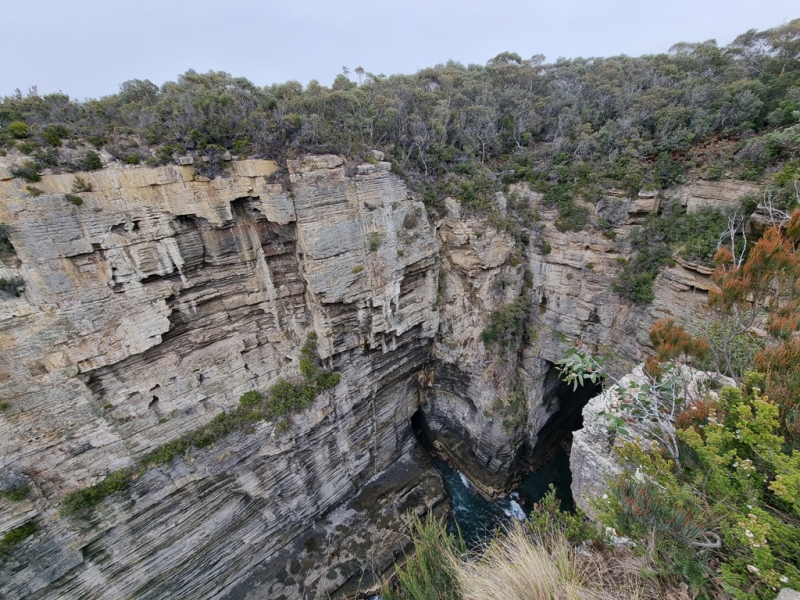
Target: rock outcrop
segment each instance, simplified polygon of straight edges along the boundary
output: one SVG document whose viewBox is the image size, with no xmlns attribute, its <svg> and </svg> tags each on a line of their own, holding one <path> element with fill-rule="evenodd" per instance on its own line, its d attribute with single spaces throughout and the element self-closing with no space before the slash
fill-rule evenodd
<svg viewBox="0 0 800 600">
<path fill-rule="evenodd" d="M 24 294 L 0 301 L 1 349 L 0 378 L 7 407 L 0 416 L 2 471 L 28 476 L 33 492 L 23 501 L 3 500 L 1 532 L 35 517 L 41 530 L 18 547 L 0 568 L 0 593 L 5 597 L 75 598 L 110 597 L 163 598 L 179 589 L 181 598 L 234 597 L 258 586 L 260 597 L 336 595 L 355 581 L 371 582 L 408 543 L 399 533 L 406 509 L 423 512 L 443 500 L 442 484 L 428 463 L 410 457 L 414 443 L 409 422 L 416 407 L 420 372 L 439 322 L 435 310 L 439 245 L 421 205 L 383 163 L 362 166 L 350 177 L 338 156 L 304 158 L 289 165 L 288 184 L 275 179 L 278 166 L 268 161 L 234 162 L 229 176 L 208 181 L 194 179 L 191 167 L 109 170 L 86 174 L 46 176 L 33 197 L 20 180 L 0 181 L 0 222 L 8 224 L 16 258 L 4 264 L 4 275 L 24 281 Z M 342 377 L 335 389 L 324 393 L 282 433 L 269 422 L 150 472 L 85 517 L 61 519 L 56 514 L 63 494 L 92 483 L 110 471 L 133 464 L 141 455 L 237 406 L 240 394 L 298 374 L 299 348 L 311 330 L 317 334 L 319 356 Z M 415 475 L 373 491 L 382 474 L 405 471 Z M 309 542 L 290 561 L 274 562 L 303 535 Z M 349 542 L 363 538 L 359 549 L 338 548 L 344 526 L 350 531 Z M 260 568 L 265 577 L 260 584 L 247 576 Z M 359 493 L 374 496 L 356 507 Z"/>
</svg>

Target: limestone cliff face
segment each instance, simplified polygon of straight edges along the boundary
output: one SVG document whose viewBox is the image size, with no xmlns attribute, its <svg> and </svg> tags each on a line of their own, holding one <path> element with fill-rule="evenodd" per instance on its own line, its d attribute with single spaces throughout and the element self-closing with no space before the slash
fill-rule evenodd
<svg viewBox="0 0 800 600">
<path fill-rule="evenodd" d="M 418 375 L 439 322 L 435 311 L 438 244 L 422 207 L 383 163 L 362 166 L 349 177 L 340 158 L 325 155 L 290 163 L 287 184 L 272 180 L 278 166 L 268 161 L 233 162 L 229 176 L 211 181 L 196 180 L 190 167 L 112 170 L 79 175 L 92 187 L 78 207 L 64 199 L 76 183 L 73 175 L 48 176 L 37 186 L 45 193 L 34 198 L 19 179 L 0 181 L 0 221 L 9 225 L 16 258 L 7 258 L 1 276 L 23 278 L 24 294 L 0 301 L 0 381 L 8 408 L 0 414 L 2 475 L 28 477 L 34 492 L 21 502 L 1 501 L 0 532 L 35 517 L 41 529 L 0 566 L 0 595 L 7 597 L 117 597 L 162 598 L 179 591 L 182 598 L 222 597 L 258 589 L 258 597 L 325 595 L 347 588 L 348 579 L 378 576 L 405 543 L 399 532 L 406 509 L 424 510 L 443 498 L 442 484 L 420 457 L 413 459 L 410 420 L 419 384 Z M 240 394 L 298 374 L 298 350 L 311 330 L 317 333 L 319 356 L 342 376 L 338 386 L 324 393 L 281 434 L 269 422 L 147 474 L 85 518 L 60 520 L 55 514 L 61 496 L 137 459 L 144 453 L 236 406 Z M 416 474 L 373 494 L 373 503 L 347 507 L 373 478 L 392 469 Z M 342 529 L 368 523 L 360 548 L 334 547 L 343 538 Z M 298 564 L 263 564 L 287 549 L 302 534 L 313 540 L 291 555 Z M 314 534 L 308 527 L 337 507 L 347 512 Z M 244 581 L 261 564 L 261 579 Z"/>
<path fill-rule="evenodd" d="M 463 215 L 456 200 L 446 200 L 447 215 L 437 226 L 442 245 L 439 299 L 440 327 L 434 346 L 430 383 L 424 396 L 426 415 L 441 449 L 489 496 L 506 487 L 519 460 L 550 440 L 552 431 L 581 419 L 579 409 L 593 392 L 587 389 L 582 398 L 574 397 L 559 380 L 553 366 L 578 339 L 598 354 L 606 355 L 617 374 L 627 372 L 650 345 L 648 332 L 658 319 L 669 318 L 691 325 L 704 317 L 711 269 L 681 260 L 663 271 L 654 284 L 656 300 L 649 306 L 633 306 L 613 292 L 612 284 L 622 268 L 621 261 L 632 258 L 629 236 L 648 214 L 658 210 L 662 201 L 677 199 L 691 212 L 705 206 L 726 208 L 738 205 L 742 196 L 757 194 L 759 188 L 745 182 L 726 181 L 696 182 L 661 193 L 643 193 L 638 197 L 610 196 L 589 208 L 615 225 L 611 237 L 592 227 L 580 232 L 559 232 L 555 226 L 558 211 L 541 203 L 541 196 L 520 185 L 512 189 L 540 220 L 530 231 L 530 244 L 516 246 L 512 237 L 486 220 Z M 479 336 L 489 321 L 489 313 L 523 294 L 529 294 L 534 305 L 529 323 L 530 339 L 513 353 L 502 354 L 482 342 Z M 515 414 L 509 426 L 508 407 L 496 409 L 496 399 L 507 400 L 515 393 L 524 395 L 524 415 Z M 505 198 L 500 196 L 497 204 L 505 208 Z"/>
<path fill-rule="evenodd" d="M 232 161 L 225 176 L 208 182 L 188 167 L 122 168 L 83 174 L 82 205 L 71 204 L 65 196 L 77 186 L 75 174 L 44 176 L 35 197 L 21 181 L 0 173 L 0 222 L 9 225 L 14 254 L 0 254 L 0 278 L 24 282 L 20 297 L 0 291 L 0 383 L 7 408 L 0 413 L 0 481 L 30 481 L 31 494 L 21 502 L 0 498 L 0 534 L 34 518 L 41 528 L 0 564 L 0 596 L 26 598 L 328 598 L 369 588 L 409 544 L 403 531 L 407 513 L 442 508 L 443 483 L 413 439 L 410 418 L 420 408 L 436 445 L 488 495 L 505 489 L 521 461 L 546 439 L 556 411 L 569 404 L 552 367 L 575 337 L 614 355 L 621 366 L 635 358 L 653 321 L 669 315 L 687 322 L 702 309 L 709 274 L 693 264 L 666 269 L 656 282 L 656 303 L 632 309 L 610 290 L 632 226 L 658 206 L 659 198 L 608 198 L 598 209 L 614 217 L 619 237 L 612 242 L 595 231 L 558 233 L 553 226 L 556 215 L 533 193 L 517 190 L 541 217 L 526 246 L 489 221 L 462 214 L 457 202 L 448 199 L 446 216 L 435 224 L 385 162 L 351 167 L 333 155 L 291 160 L 285 170 L 270 161 Z M 238 405 L 241 394 L 299 374 L 299 349 L 313 331 L 324 366 L 341 374 L 340 384 L 323 393 L 282 432 L 268 421 L 151 471 L 83 517 L 59 519 L 58 504 L 66 493 L 85 486 Z M 492 313 L 525 293 L 532 299 L 528 340 L 504 352 L 480 339 Z"/>
</svg>

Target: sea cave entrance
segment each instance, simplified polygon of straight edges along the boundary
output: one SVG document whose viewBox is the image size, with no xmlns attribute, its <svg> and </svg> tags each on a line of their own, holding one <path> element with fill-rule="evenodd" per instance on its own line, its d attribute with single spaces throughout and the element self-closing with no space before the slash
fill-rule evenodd
<svg viewBox="0 0 800 600">
<path fill-rule="evenodd" d="M 571 490 L 572 479 L 569 462 L 573 431 L 583 428 L 582 410 L 588 401 L 602 390 L 601 385 L 589 383 L 575 390 L 559 379 L 555 368 L 551 363 L 543 383 L 543 400 L 551 414 L 544 426 L 540 429 L 535 448 L 526 453 L 519 482 L 507 495 L 491 500 L 480 494 L 470 483 L 464 474 L 455 469 L 439 456 L 432 442 L 433 437 L 427 423 L 423 408 L 418 409 L 411 417 L 411 426 L 417 440 L 430 454 L 435 465 L 439 469 L 452 505 L 449 526 L 450 532 L 460 531 L 469 545 L 478 545 L 492 535 L 496 528 L 514 519 L 523 520 L 541 498 L 545 495 L 552 484 L 564 510 L 572 510 L 574 506 Z"/>
</svg>

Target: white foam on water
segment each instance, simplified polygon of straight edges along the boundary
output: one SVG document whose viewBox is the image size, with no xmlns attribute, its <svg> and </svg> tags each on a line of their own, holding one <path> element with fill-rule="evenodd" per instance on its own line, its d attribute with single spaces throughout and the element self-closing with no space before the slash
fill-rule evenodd
<svg viewBox="0 0 800 600">
<path fill-rule="evenodd" d="M 504 511 L 507 515 L 512 517 L 520 521 L 524 521 L 527 517 L 524 510 L 522 508 L 519 503 L 514 500 L 510 500 L 510 507 L 508 511 Z"/>
<path fill-rule="evenodd" d="M 461 481 L 465 488 L 470 489 L 471 485 L 470 485 L 469 481 L 465 475 L 459 471 L 458 474 L 461 480 Z"/>
</svg>

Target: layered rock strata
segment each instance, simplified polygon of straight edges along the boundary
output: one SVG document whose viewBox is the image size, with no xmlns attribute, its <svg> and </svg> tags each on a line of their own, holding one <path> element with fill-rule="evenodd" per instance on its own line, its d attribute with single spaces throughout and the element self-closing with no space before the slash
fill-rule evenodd
<svg viewBox="0 0 800 600">
<path fill-rule="evenodd" d="M 5 260 L 3 276 L 22 278 L 25 293 L 0 301 L 2 339 L 0 373 L 7 408 L 2 414 L 2 470 L 29 478 L 32 491 L 22 502 L 3 501 L 1 532 L 35 517 L 41 530 L 19 546 L 0 568 L 0 594 L 6 597 L 100 598 L 107 597 L 163 598 L 178 592 L 182 598 L 225 597 L 264 561 L 284 549 L 313 524 L 369 486 L 371 480 L 407 460 L 414 443 L 409 422 L 416 407 L 418 377 L 439 321 L 435 312 L 438 244 L 423 210 L 384 163 L 362 166 L 349 177 L 340 158 L 324 155 L 290 163 L 287 184 L 273 179 L 279 167 L 268 161 L 233 162 L 229 176 L 209 181 L 194 179 L 191 167 L 105 171 L 83 174 L 44 176 L 34 197 L 20 180 L 0 181 L 0 222 L 8 224 L 16 258 Z M 63 494 L 97 481 L 110 471 L 133 464 L 145 453 L 237 406 L 240 394 L 298 374 L 299 349 L 310 331 L 317 334 L 317 349 L 327 368 L 341 373 L 340 384 L 323 394 L 282 433 L 268 422 L 152 471 L 84 517 L 59 519 L 56 513 Z M 389 567 L 385 555 L 406 546 L 408 540 L 386 534 L 382 562 L 364 553 L 340 553 L 291 582 L 292 566 L 278 590 L 263 597 L 333 595 L 358 573 Z M 441 483 L 428 466 L 417 466 L 414 481 L 390 490 L 383 502 L 397 510 L 391 518 L 396 530 L 406 509 L 423 512 L 443 499 Z M 341 518 L 352 529 L 371 521 L 354 509 Z M 80 197 L 82 204 L 72 204 L 66 194 Z"/>
<path fill-rule="evenodd" d="M 21 502 L 0 498 L 0 533 L 35 519 L 41 528 L 0 564 L 0 596 L 27 598 L 253 598 L 334 597 L 371 587 L 409 544 L 402 532 L 408 515 L 444 507 L 442 482 L 415 446 L 409 419 L 420 408 L 434 444 L 489 496 L 505 491 L 525 458 L 576 420 L 568 411 L 583 404 L 564 391 L 552 367 L 577 338 L 624 370 L 648 344 L 647 331 L 661 317 L 690 322 L 701 313 L 709 283 L 707 270 L 680 262 L 658 276 L 654 305 L 633 308 L 610 290 L 623 258 L 630 258 L 629 231 L 660 205 L 656 195 L 633 199 L 611 196 L 592 209 L 615 225 L 616 240 L 597 231 L 557 232 L 555 211 L 524 187 L 514 190 L 541 220 L 524 233 L 531 243 L 518 242 L 500 222 L 466 215 L 452 198 L 436 225 L 386 164 L 349 166 L 333 155 L 291 160 L 285 170 L 270 161 L 233 161 L 224 176 L 210 181 L 195 176 L 191 166 L 109 169 L 86 174 L 45 176 L 34 194 L 25 183 L 0 172 L 0 223 L 8 224 L 13 253 L 0 254 L 0 279 L 20 282 L 21 295 L 0 291 L 0 383 L 6 408 L 0 414 L 0 485 L 29 485 L 30 493 Z M 268 421 L 145 473 L 131 487 L 78 518 L 58 518 L 59 503 L 66 493 L 84 487 L 237 406 L 242 393 L 299 375 L 299 350 L 312 331 L 325 368 L 341 374 L 339 385 L 323 393 L 282 432 Z M 526 334 L 513 347 L 499 348 L 480 339 L 492 313 L 524 295 L 531 299 Z M 686 204 L 730 202 L 736 192 L 727 181 L 688 193 Z"/>
</svg>

